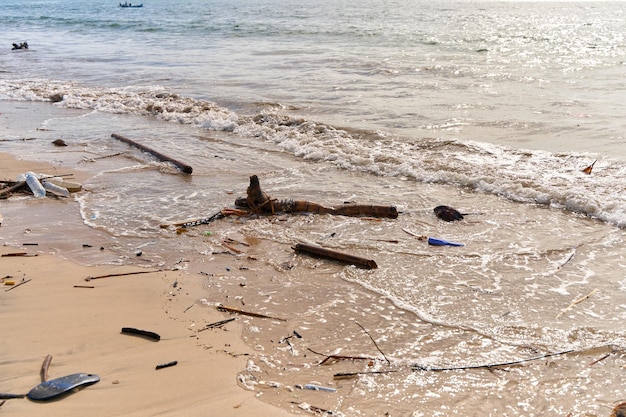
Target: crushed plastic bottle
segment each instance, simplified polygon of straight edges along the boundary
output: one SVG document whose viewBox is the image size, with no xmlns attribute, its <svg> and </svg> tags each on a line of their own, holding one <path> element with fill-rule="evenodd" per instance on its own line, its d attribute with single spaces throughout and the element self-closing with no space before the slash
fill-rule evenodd
<svg viewBox="0 0 626 417">
<path fill-rule="evenodd" d="M 40 198 L 45 197 L 46 193 L 45 189 L 39 181 L 38 176 L 32 172 L 28 172 L 24 174 L 25 180 L 27 184 L 33 193 L 36 198 Z"/>
</svg>

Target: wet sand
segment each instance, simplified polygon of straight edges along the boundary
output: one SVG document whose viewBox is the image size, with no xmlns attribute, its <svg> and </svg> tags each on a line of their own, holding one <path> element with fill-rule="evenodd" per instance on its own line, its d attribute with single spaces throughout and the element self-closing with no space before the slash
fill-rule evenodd
<svg viewBox="0 0 626 417">
<path fill-rule="evenodd" d="M 203 292 L 204 277 L 180 271 L 128 265 L 110 265 L 114 255 L 107 251 L 111 238 L 82 224 L 76 201 L 68 199 L 45 198 L 38 200 L 26 197 L 0 201 L 0 243 L 0 317 L 0 353 L 0 394 L 25 394 L 41 382 L 40 373 L 44 357 L 52 355 L 48 380 L 79 372 L 92 373 L 101 377 L 99 382 L 55 401 L 35 402 L 25 398 L 0 401 L 0 411 L 11 415 L 48 416 L 183 416 L 286 416 L 291 414 L 257 400 L 252 392 L 241 389 L 237 384 L 237 373 L 245 367 L 246 359 L 253 352 L 241 339 L 242 324 L 235 320 L 217 328 L 202 330 L 206 325 L 226 319 L 230 316 L 207 305 L 197 296 Z M 15 159 L 12 155 L 0 153 L 0 179 L 14 180 L 17 174 L 27 171 L 51 173 L 73 173 L 72 181 L 82 181 L 86 174 L 66 167 Z M 50 115 L 38 113 L 25 114 L 15 110 L 19 105 L 2 105 L 0 128 L 3 138 L 11 138 L 14 131 L 28 131 Z M 123 326 L 151 331 L 160 335 L 159 341 L 122 333 Z M 6 241 L 3 229 L 13 235 L 22 236 L 22 241 Z M 177 365 L 157 370 L 156 365 L 177 361 Z M 132 274 L 85 280 L 90 277 L 127 273 Z M 212 262 L 212 267 L 224 269 L 219 259 Z M 85 259 L 87 266 L 66 259 Z M 55 227 L 46 227 L 47 222 L 53 222 Z"/>
</svg>

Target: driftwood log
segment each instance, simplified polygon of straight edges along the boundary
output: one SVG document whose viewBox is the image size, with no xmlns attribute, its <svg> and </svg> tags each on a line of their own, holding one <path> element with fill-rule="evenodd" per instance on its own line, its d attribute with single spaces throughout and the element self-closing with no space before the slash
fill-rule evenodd
<svg viewBox="0 0 626 417">
<path fill-rule="evenodd" d="M 247 197 L 240 197 L 235 200 L 235 206 L 247 208 L 258 214 L 265 213 L 275 214 L 277 212 L 291 213 L 298 212 L 307 212 L 319 214 L 326 214 L 350 216 L 363 216 L 387 218 L 398 218 L 398 213 L 395 206 L 366 205 L 358 204 L 343 204 L 339 206 L 331 207 L 327 207 L 314 202 L 293 200 L 289 199 L 283 200 L 272 199 L 269 195 L 262 190 L 258 177 L 254 175 L 250 177 L 250 184 L 247 190 Z"/>
<path fill-rule="evenodd" d="M 111 136 L 116 139 L 126 143 L 135 147 L 143 151 L 151 154 L 160 160 L 163 161 L 172 163 L 174 165 L 183 172 L 190 175 L 193 171 L 192 167 L 175 159 L 165 155 L 144 145 L 138 143 L 130 139 L 125 137 L 118 134 L 113 133 Z"/>
<path fill-rule="evenodd" d="M 292 247 L 297 253 L 305 253 L 312 256 L 329 259 L 348 264 L 352 264 L 358 266 L 368 269 L 376 269 L 378 264 L 373 260 L 336 251 L 318 246 L 299 243 Z"/>
</svg>

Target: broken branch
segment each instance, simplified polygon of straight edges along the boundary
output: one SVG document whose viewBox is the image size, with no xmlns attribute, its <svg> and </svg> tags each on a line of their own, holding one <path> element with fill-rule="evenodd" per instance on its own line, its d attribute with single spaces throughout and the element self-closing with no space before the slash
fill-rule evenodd
<svg viewBox="0 0 626 417">
<path fill-rule="evenodd" d="M 531 358 L 514 361 L 500 363 L 479 365 L 474 365 L 454 367 L 443 367 L 439 368 L 433 367 L 428 367 L 417 364 L 412 366 L 412 370 L 417 371 L 444 371 L 459 370 L 482 369 L 488 369 L 507 366 L 512 366 L 522 364 L 528 362 L 566 354 L 574 352 L 574 350 L 568 350 L 554 353 L 550 353 Z"/>
<path fill-rule="evenodd" d="M 124 273 L 109 274 L 105 275 L 97 276 L 92 276 L 85 278 L 85 281 L 90 281 L 90 280 L 106 278 L 110 277 L 114 277 L 132 275 L 143 274 L 160 272 L 163 270 L 159 270 L 155 271 L 140 271 Z"/>
<path fill-rule="evenodd" d="M 593 295 L 594 293 L 598 291 L 598 288 L 596 288 L 586 295 L 578 299 L 573 302 L 566 308 L 562 310 L 561 311 L 556 317 L 556 318 L 560 318 L 564 313 L 570 310 L 575 306 L 581 302 L 587 299 Z"/>
<path fill-rule="evenodd" d="M 363 375 L 375 375 L 391 373 L 400 372 L 397 370 L 387 370 L 385 371 L 373 371 L 359 372 L 341 373 L 337 373 L 333 375 L 334 380 L 335 379 L 347 379 L 352 378 L 356 376 Z"/>
<path fill-rule="evenodd" d="M 365 332 L 374 344 L 378 351 L 381 353 L 388 365 L 390 364 L 390 362 L 382 350 L 381 350 L 376 342 L 369 333 L 361 324 L 357 322 L 356 324 Z"/>
<path fill-rule="evenodd" d="M 220 305 L 215 308 L 219 311 L 239 314 L 253 317 L 264 318 L 272 319 L 282 321 L 287 321 L 286 319 L 269 316 L 257 313 L 244 311 L 234 308 L 228 307 L 221 305 Z"/>
<path fill-rule="evenodd" d="M 16 288 L 26 283 L 31 281 L 33 279 L 27 279 L 29 280 L 24 280 L 10 288 L 4 291 L 7 292 Z"/>
<path fill-rule="evenodd" d="M 352 361 L 357 360 L 362 360 L 375 361 L 377 358 L 359 356 L 355 356 L 333 355 L 328 355 L 321 353 L 315 351 L 309 348 L 306 348 L 311 352 L 318 355 L 326 357 L 318 365 L 323 365 L 331 361 L 352 360 Z"/>
<path fill-rule="evenodd" d="M 234 318 L 229 318 L 231 319 L 227 319 L 212 323 L 207 325 L 203 328 L 197 331 L 200 332 L 209 329 L 221 327 L 228 323 L 233 321 L 237 319 Z"/>
<path fill-rule="evenodd" d="M 25 398 L 26 394 L 18 394 L 4 393 L 0 393 L 0 399 L 4 400 L 9 399 Z M 1 405 L 5 402 L 3 401 L 0 405 Z"/>
</svg>

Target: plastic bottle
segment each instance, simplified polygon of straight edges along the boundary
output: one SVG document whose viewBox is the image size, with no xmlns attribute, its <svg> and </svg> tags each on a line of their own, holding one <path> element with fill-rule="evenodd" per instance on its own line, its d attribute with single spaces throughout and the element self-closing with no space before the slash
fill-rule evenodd
<svg viewBox="0 0 626 417">
<path fill-rule="evenodd" d="M 45 197 L 46 193 L 44 188 L 39 181 L 36 174 L 32 172 L 28 172 L 24 174 L 25 180 L 27 184 L 33 193 L 36 198 L 40 198 Z"/>
<path fill-rule="evenodd" d="M 44 179 L 42 182 L 43 186 L 46 190 L 51 192 L 56 195 L 64 197 L 69 197 L 70 195 L 69 191 L 65 188 L 55 184 L 51 182 L 49 182 Z"/>
</svg>

